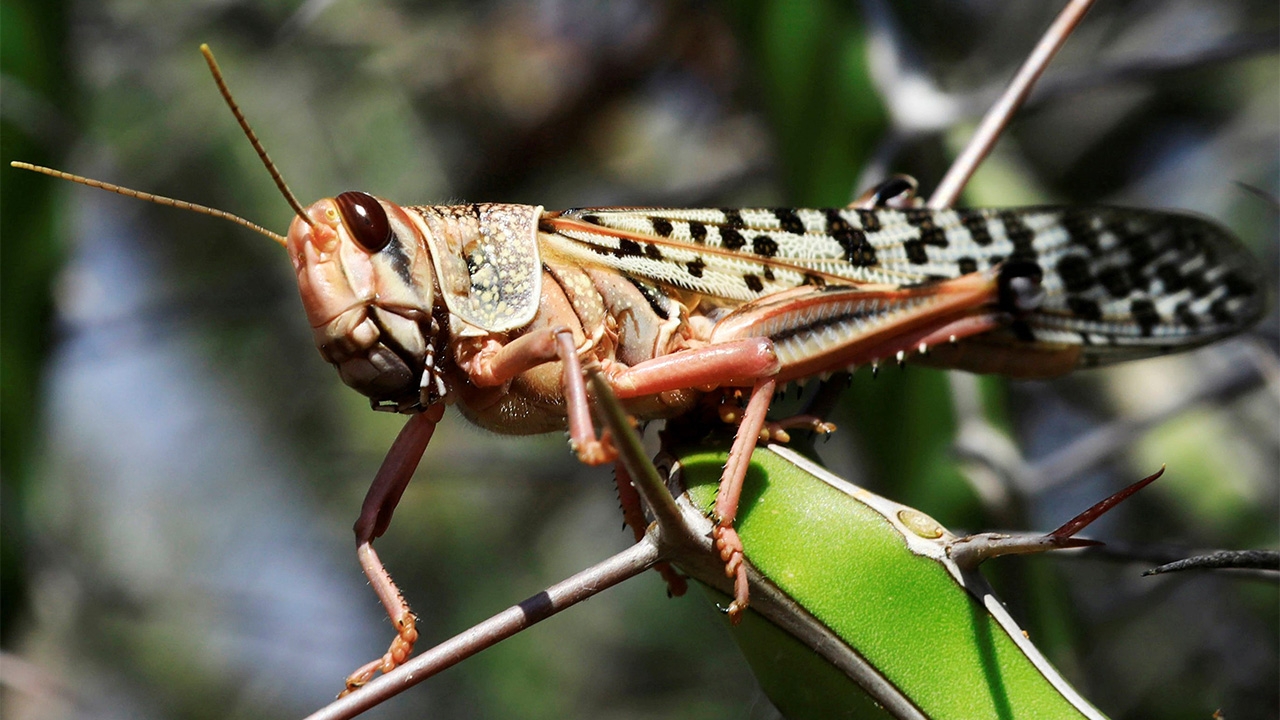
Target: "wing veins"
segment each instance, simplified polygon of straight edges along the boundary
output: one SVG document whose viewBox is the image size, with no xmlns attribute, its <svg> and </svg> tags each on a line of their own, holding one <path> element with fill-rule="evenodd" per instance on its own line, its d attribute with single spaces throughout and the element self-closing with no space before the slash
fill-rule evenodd
<svg viewBox="0 0 1280 720">
<path fill-rule="evenodd" d="M 554 216 L 545 219 L 557 230 L 557 234 L 569 241 L 581 243 L 580 239 L 564 234 L 561 227 L 585 234 L 644 242 L 653 245 L 678 249 L 690 252 L 743 261 L 818 277 L 832 285 L 852 285 L 865 286 L 869 289 L 893 288 L 898 286 L 890 283 L 875 283 L 860 281 L 802 264 L 793 258 L 789 261 L 718 247 L 696 244 L 630 230 L 622 230 L 569 218 Z M 919 273 L 906 273 L 881 264 L 873 266 L 877 272 L 902 279 L 907 283 L 923 282 L 929 277 Z M 839 263 L 844 262 L 837 258 L 814 258 L 811 263 Z M 805 235 L 824 237 L 822 233 L 806 231 Z M 708 222 L 705 225 L 726 226 Z M 757 228 L 767 231 L 771 228 Z"/>
</svg>

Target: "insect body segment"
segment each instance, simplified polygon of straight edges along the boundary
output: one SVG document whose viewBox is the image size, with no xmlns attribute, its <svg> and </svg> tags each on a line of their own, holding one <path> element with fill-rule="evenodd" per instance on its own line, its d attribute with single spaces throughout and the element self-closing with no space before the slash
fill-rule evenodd
<svg viewBox="0 0 1280 720">
<path fill-rule="evenodd" d="M 405 209 L 414 220 L 430 250 L 448 311 L 467 323 L 488 332 L 507 332 L 526 326 L 535 315 L 540 297 L 542 270 L 535 227 L 543 208 L 534 206 L 489 203 L 455 206 L 412 206 Z"/>
</svg>

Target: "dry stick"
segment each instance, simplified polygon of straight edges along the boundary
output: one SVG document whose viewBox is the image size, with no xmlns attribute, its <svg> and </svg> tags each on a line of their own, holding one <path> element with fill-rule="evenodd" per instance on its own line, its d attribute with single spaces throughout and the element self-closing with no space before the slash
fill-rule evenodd
<svg viewBox="0 0 1280 720">
<path fill-rule="evenodd" d="M 1266 571 L 1263 577 L 1274 580 L 1276 572 L 1280 572 L 1280 554 L 1275 551 L 1251 550 L 1239 551 L 1221 550 L 1206 554 L 1187 558 L 1159 566 L 1145 571 L 1142 575 L 1147 576 L 1192 569 L 1246 569 Z"/>
<path fill-rule="evenodd" d="M 954 204 L 967 182 L 983 159 L 987 156 L 1013 115 L 1025 100 L 1035 82 L 1092 5 L 1094 0 L 1071 0 L 1049 28 L 1023 64 L 1006 90 L 984 117 L 973 137 L 945 175 L 928 201 L 927 208 L 944 209 Z"/>
<path fill-rule="evenodd" d="M 1093 4 L 1093 0 L 1071 0 L 1050 26 L 1024 62 L 1007 88 L 986 114 L 969 142 L 953 163 L 927 202 L 927 207 L 940 210 L 952 206 L 980 164 L 990 152 L 998 138 L 1026 99 L 1036 81 Z M 986 419 L 976 404 L 962 402 L 963 398 L 978 397 L 977 381 L 974 376 L 951 371 L 949 378 L 961 432 L 969 425 L 969 435 L 987 439 L 1001 435 Z M 997 501 L 994 508 L 1001 517 L 1008 516 L 1010 495 L 1004 487 L 976 487 L 983 499 Z M 1015 446 L 1013 450 L 1017 466 L 1022 466 L 1021 455 Z"/>
<path fill-rule="evenodd" d="M 449 667 L 571 606 L 644 571 L 659 559 L 659 547 L 647 536 L 631 547 L 505 610 L 419 655 L 387 674 L 375 679 L 358 691 L 337 700 L 309 716 L 306 720 L 343 720 L 353 717 L 398 694 Z"/>
</svg>

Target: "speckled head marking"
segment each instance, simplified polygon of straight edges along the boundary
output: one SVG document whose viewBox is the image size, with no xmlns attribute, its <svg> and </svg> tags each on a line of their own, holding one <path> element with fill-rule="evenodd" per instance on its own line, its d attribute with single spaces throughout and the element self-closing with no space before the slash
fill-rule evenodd
<svg viewBox="0 0 1280 720">
<path fill-rule="evenodd" d="M 506 332 L 526 325 L 537 312 L 541 288 L 541 262 L 538 241 L 538 220 L 542 213 L 542 207 L 510 204 L 472 204 L 453 206 L 413 206 L 405 209 L 417 219 L 435 265 L 443 298 L 450 312 L 469 324 L 488 332 Z"/>
</svg>

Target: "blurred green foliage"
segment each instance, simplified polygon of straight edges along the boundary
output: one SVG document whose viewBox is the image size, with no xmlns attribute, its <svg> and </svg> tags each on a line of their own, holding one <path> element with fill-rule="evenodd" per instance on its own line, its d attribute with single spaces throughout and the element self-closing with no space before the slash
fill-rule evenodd
<svg viewBox="0 0 1280 720">
<path fill-rule="evenodd" d="M 9 647 L 15 622 L 27 601 L 25 568 L 29 517 L 25 513 L 27 489 L 31 482 L 42 425 L 39 392 L 44 361 L 51 338 L 51 285 L 62 251 L 55 232 L 66 225 L 54 210 L 56 182 L 18 176 L 19 172 L 8 167 L 9 160 L 19 159 L 42 164 L 56 164 L 63 156 L 70 129 L 71 97 L 61 91 L 70 76 L 66 53 L 66 8 L 63 4 L 7 0 L 0 4 L 0 67 L 6 83 L 6 112 L 0 115 L 0 153 L 5 212 L 0 217 L 0 328 L 0 396 L 0 564 L 0 646 Z"/>
</svg>

